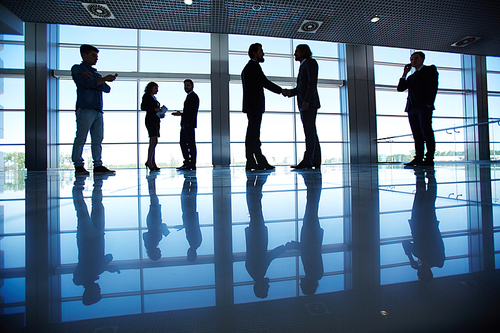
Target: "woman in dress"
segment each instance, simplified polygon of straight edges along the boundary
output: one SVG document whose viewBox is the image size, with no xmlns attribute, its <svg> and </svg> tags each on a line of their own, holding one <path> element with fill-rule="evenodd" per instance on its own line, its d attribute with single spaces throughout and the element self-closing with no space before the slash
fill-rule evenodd
<svg viewBox="0 0 500 333">
<path fill-rule="evenodd" d="M 158 138 L 160 135 L 159 131 L 160 127 L 160 119 L 156 112 L 161 111 L 160 107 L 160 103 L 157 101 L 155 96 L 158 92 L 158 84 L 154 82 L 151 82 L 146 85 L 144 96 L 142 97 L 141 110 L 146 111 L 145 124 L 148 132 L 149 138 L 148 158 L 145 164 L 147 168 L 151 171 L 156 171 L 160 170 L 155 161 L 155 149 L 158 142 Z"/>
</svg>

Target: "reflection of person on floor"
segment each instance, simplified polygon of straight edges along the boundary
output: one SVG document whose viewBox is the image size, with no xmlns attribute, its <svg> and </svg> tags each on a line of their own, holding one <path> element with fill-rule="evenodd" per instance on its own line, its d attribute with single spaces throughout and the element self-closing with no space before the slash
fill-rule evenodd
<svg viewBox="0 0 500 333">
<path fill-rule="evenodd" d="M 268 230 L 265 225 L 262 210 L 262 187 L 266 181 L 268 174 L 256 173 L 247 172 L 246 198 L 250 219 L 249 226 L 245 229 L 246 245 L 246 259 L 245 266 L 249 274 L 255 282 L 254 287 L 254 292 L 257 297 L 264 298 L 268 297 L 269 279 L 265 275 L 270 264 L 274 259 L 285 252 L 285 247 L 281 245 L 272 250 L 268 251 Z"/>
<path fill-rule="evenodd" d="M 156 192 L 156 185 L 155 183 L 157 175 L 153 173 L 147 176 L 148 182 L 148 188 L 150 199 L 150 205 L 148 214 L 146 220 L 148 231 L 143 233 L 143 237 L 144 243 L 148 257 L 152 260 L 155 261 L 161 258 L 161 251 L 158 247 L 160 241 L 170 233 L 165 223 L 162 223 L 161 208 Z"/>
<path fill-rule="evenodd" d="M 420 280 L 427 281 L 433 279 L 432 267 L 437 267 L 442 268 L 445 260 L 445 252 L 442 237 L 439 228 L 439 222 L 436 217 L 435 206 L 437 191 L 437 187 L 434 170 L 427 170 L 428 185 L 426 186 L 424 175 L 424 170 L 416 170 L 416 189 L 412 211 L 412 215 L 409 221 L 413 240 L 413 242 L 405 241 L 402 243 L 404 250 L 410 261 L 411 267 L 417 270 L 417 275 Z"/>
<path fill-rule="evenodd" d="M 287 250 L 292 249 L 300 250 L 303 265 L 305 273 L 305 277 L 301 279 L 300 285 L 303 293 L 307 295 L 311 295 L 315 293 L 318 286 L 318 282 L 323 276 L 324 270 L 321 251 L 324 231 L 320 226 L 318 215 L 319 203 L 322 186 L 322 176 L 320 172 L 316 171 L 307 171 L 300 173 L 303 177 L 307 190 L 306 206 L 300 238 L 300 242 L 291 241 L 285 245 Z"/>
<path fill-rule="evenodd" d="M 90 216 L 83 196 L 83 192 L 86 176 L 78 176 L 75 181 L 72 192 L 73 197 L 73 201 L 77 216 L 77 233 L 78 263 L 73 274 L 73 281 L 75 285 L 80 285 L 84 287 L 84 291 L 82 301 L 84 305 L 91 305 L 98 302 L 102 298 L 99 284 L 95 282 L 104 271 L 115 272 L 121 273 L 116 267 L 110 267 L 109 265 L 113 258 L 112 254 L 105 254 L 104 236 L 105 222 L 104 207 L 102 203 L 102 191 L 103 179 L 105 179 L 110 175 L 94 175 L 94 187 L 92 193 L 92 208 Z"/>
<path fill-rule="evenodd" d="M 197 250 L 201 244 L 202 240 L 202 236 L 199 221 L 199 216 L 197 211 L 196 213 L 197 199 L 197 180 L 196 176 L 184 174 L 185 178 L 181 195 L 181 204 L 183 224 L 178 230 L 185 229 L 186 234 L 186 238 L 190 246 L 187 252 L 187 260 L 191 262 L 195 261 L 197 257 Z"/>
</svg>

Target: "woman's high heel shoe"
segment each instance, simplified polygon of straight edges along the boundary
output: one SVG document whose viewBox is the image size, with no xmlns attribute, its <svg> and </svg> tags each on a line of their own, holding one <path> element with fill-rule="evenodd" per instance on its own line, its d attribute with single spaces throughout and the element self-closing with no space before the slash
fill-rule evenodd
<svg viewBox="0 0 500 333">
<path fill-rule="evenodd" d="M 146 168 L 150 170 L 151 171 L 158 171 L 161 169 L 157 167 L 156 168 L 151 166 L 146 162 L 145 164 Z"/>
</svg>

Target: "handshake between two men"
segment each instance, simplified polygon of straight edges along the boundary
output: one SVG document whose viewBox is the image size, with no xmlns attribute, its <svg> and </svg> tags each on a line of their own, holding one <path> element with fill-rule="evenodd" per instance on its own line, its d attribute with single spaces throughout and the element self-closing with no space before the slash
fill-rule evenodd
<svg viewBox="0 0 500 333">
<path fill-rule="evenodd" d="M 281 94 L 285 97 L 293 97 L 292 92 L 290 89 L 282 89 L 282 90 Z M 304 100 L 301 106 L 301 110 L 303 111 L 307 111 L 309 108 L 309 102 L 305 101 Z"/>
</svg>

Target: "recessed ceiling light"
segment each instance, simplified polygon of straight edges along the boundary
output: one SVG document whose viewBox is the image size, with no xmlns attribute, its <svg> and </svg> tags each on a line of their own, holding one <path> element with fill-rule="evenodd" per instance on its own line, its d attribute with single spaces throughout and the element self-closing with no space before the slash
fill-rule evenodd
<svg viewBox="0 0 500 333">
<path fill-rule="evenodd" d="M 252 7 L 253 10 L 256 11 L 260 11 L 262 7 L 260 7 L 262 6 L 258 4 L 254 4 Z"/>
<path fill-rule="evenodd" d="M 193 1 L 191 0 L 184 0 L 184 3 L 187 5 L 192 5 Z"/>
<path fill-rule="evenodd" d="M 453 47 L 464 47 L 480 39 L 480 37 L 468 36 L 450 45 Z"/>
<path fill-rule="evenodd" d="M 371 19 L 371 22 L 375 22 L 374 23 L 379 21 L 380 19 L 378 15 L 377 15 Z"/>
</svg>

